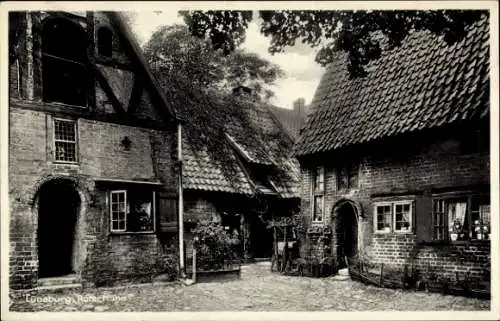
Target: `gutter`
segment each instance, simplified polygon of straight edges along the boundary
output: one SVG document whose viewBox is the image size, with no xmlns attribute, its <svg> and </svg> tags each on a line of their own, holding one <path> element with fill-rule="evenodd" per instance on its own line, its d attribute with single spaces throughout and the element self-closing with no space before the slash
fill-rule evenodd
<svg viewBox="0 0 500 321">
<path fill-rule="evenodd" d="M 186 278 L 185 269 L 185 265 L 184 232 L 184 219 L 183 186 L 183 166 L 182 143 L 182 126 L 181 122 L 178 122 L 177 127 L 177 143 L 178 145 L 177 150 L 178 182 L 178 223 L 179 245 L 179 270 L 182 278 Z"/>
</svg>

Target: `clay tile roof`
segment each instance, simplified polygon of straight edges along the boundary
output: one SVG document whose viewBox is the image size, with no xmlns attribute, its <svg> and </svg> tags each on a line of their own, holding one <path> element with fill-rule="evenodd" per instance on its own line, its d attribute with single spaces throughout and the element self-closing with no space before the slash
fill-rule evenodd
<svg viewBox="0 0 500 321">
<path fill-rule="evenodd" d="M 306 118 L 306 112 L 300 112 L 296 110 L 283 108 L 282 107 L 270 106 L 270 109 L 273 115 L 280 123 L 285 131 L 292 139 L 296 140 L 299 136 L 300 130 Z"/>
<path fill-rule="evenodd" d="M 263 134 L 271 134 L 264 137 L 248 137 L 248 131 L 243 130 L 242 125 L 235 122 L 227 125 L 227 145 L 220 148 L 231 148 L 233 158 L 233 168 L 236 174 L 231 180 L 233 184 L 225 177 L 221 165 L 211 158 L 206 150 L 195 150 L 189 144 L 188 139 L 183 139 L 183 185 L 185 189 L 234 193 L 248 195 L 258 193 L 274 195 L 284 198 L 294 198 L 299 196 L 299 183 L 300 167 L 297 160 L 290 155 L 292 145 L 289 141 L 290 150 L 285 150 L 282 140 L 289 138 L 282 135 L 273 135 L 280 132 L 281 128 L 272 117 L 267 105 L 255 105 L 251 111 L 250 118 L 253 124 L 260 127 Z M 260 175 L 262 169 L 267 175 Z"/>
<path fill-rule="evenodd" d="M 486 17 L 471 26 L 465 39 L 449 47 L 444 41 L 428 32 L 413 32 L 400 47 L 386 53 L 379 59 L 370 63 L 367 68 L 368 77 L 349 80 L 346 65 L 346 57 L 344 53 L 337 53 L 337 57 L 328 67 L 317 89 L 301 134 L 294 147 L 295 155 L 300 156 L 333 150 L 343 147 L 410 132 L 433 128 L 474 118 L 489 117 L 489 24 Z"/>
</svg>

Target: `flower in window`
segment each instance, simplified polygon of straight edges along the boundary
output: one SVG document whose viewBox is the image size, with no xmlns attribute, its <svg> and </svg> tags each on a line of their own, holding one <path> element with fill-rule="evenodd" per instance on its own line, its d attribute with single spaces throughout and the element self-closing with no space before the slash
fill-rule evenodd
<svg viewBox="0 0 500 321">
<path fill-rule="evenodd" d="M 463 231 L 463 226 L 460 220 L 459 219 L 455 219 L 453 223 L 452 228 L 451 227 L 450 232 L 457 234 L 462 233 Z"/>
</svg>

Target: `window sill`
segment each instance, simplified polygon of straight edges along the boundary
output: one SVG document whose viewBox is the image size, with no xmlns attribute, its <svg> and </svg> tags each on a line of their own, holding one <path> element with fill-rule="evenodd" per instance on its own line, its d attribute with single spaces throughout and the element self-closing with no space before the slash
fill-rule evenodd
<svg viewBox="0 0 500 321">
<path fill-rule="evenodd" d="M 483 244 L 488 243 L 492 240 L 487 239 L 483 240 L 479 240 L 475 239 L 477 240 L 458 240 L 454 241 L 450 240 L 438 240 L 424 241 L 420 241 L 416 242 L 419 244 L 426 245 L 462 245 Z"/>
<path fill-rule="evenodd" d="M 147 231 L 129 232 L 125 231 L 121 232 L 116 232 L 112 231 L 111 233 L 110 231 L 110 235 L 154 235 L 155 233 L 155 231 Z"/>
<path fill-rule="evenodd" d="M 374 235 L 386 236 L 390 235 L 391 236 L 399 236 L 403 237 L 404 236 L 410 236 L 415 235 L 415 233 L 411 231 L 405 232 L 391 231 L 387 232 L 381 231 L 377 231 L 373 233 L 375 234 Z"/>
<path fill-rule="evenodd" d="M 77 162 L 72 162 L 58 161 L 54 161 L 52 162 L 53 164 L 62 165 L 79 166 L 79 163 Z"/>
</svg>

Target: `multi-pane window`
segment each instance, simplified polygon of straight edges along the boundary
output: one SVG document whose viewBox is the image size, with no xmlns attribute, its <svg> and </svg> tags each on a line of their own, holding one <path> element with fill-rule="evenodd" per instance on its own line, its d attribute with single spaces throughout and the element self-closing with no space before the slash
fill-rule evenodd
<svg viewBox="0 0 500 321">
<path fill-rule="evenodd" d="M 76 122 L 69 120 L 54 119 L 54 157 L 55 161 L 64 162 L 70 162 L 72 163 L 77 162 L 77 147 L 76 126 Z"/>
<path fill-rule="evenodd" d="M 412 201 L 396 201 L 392 202 L 380 202 L 375 204 L 374 209 L 374 223 L 375 231 L 379 233 L 392 233 L 390 232 L 405 233 L 412 232 Z"/>
<path fill-rule="evenodd" d="M 489 239 L 490 227 L 490 205 L 488 197 L 475 195 L 469 195 L 458 197 L 445 197 L 435 198 L 434 202 L 433 219 L 433 240 L 452 240 Z"/>
<path fill-rule="evenodd" d="M 351 164 L 345 166 L 337 168 L 337 189 L 342 190 L 353 189 L 358 187 L 358 175 L 359 169 L 358 164 L 349 163 Z"/>
<path fill-rule="evenodd" d="M 325 171 L 323 166 L 316 167 L 314 172 L 312 192 L 313 196 L 313 221 L 318 222 L 322 222 L 324 215 L 324 201 Z"/>
<path fill-rule="evenodd" d="M 111 231 L 126 231 L 126 223 L 127 201 L 127 194 L 126 190 L 121 190 L 119 191 L 111 191 L 111 207 L 110 211 L 111 217 Z"/>
<path fill-rule="evenodd" d="M 380 205 L 376 206 L 376 221 L 375 225 L 377 231 L 389 232 L 391 231 L 392 213 L 392 208 L 391 204 L 386 204 L 388 205 Z"/>
<path fill-rule="evenodd" d="M 134 189 L 110 191 L 110 228 L 112 232 L 149 232 L 154 231 L 155 209 L 155 192 L 147 189 L 143 190 L 138 188 Z"/>
<path fill-rule="evenodd" d="M 411 208 L 411 204 L 409 203 L 403 203 L 401 204 L 395 204 L 394 207 L 395 212 L 394 219 L 394 230 L 397 232 L 406 232 L 410 231 L 411 223 L 411 215 L 412 213 Z"/>
</svg>

